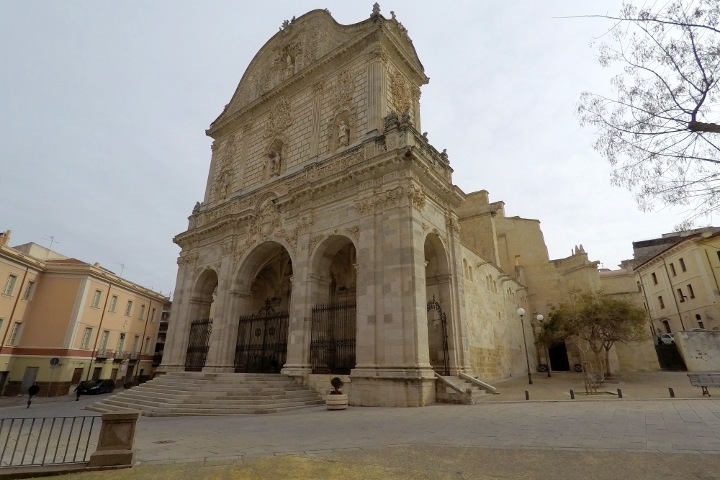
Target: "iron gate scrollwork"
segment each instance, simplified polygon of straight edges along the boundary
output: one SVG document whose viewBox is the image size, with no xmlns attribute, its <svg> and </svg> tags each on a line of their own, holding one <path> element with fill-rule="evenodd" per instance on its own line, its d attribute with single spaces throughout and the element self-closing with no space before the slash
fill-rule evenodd
<svg viewBox="0 0 720 480">
<path fill-rule="evenodd" d="M 310 356 L 313 373 L 350 374 L 355 365 L 356 329 L 356 304 L 326 304 L 313 307 L 312 314 Z"/>
<path fill-rule="evenodd" d="M 185 371 L 201 371 L 205 364 L 209 347 L 209 341 L 212 330 L 212 319 L 205 319 L 191 322 L 190 332 L 186 356 L 185 367 Z"/>
<path fill-rule="evenodd" d="M 276 312 L 268 299 L 264 306 L 255 314 L 240 317 L 235 356 L 235 373 L 279 373 L 287 359 L 288 312 Z"/>
<path fill-rule="evenodd" d="M 431 363 L 434 370 L 438 373 L 446 376 L 450 374 L 449 361 L 448 333 L 447 330 L 447 320 L 446 315 L 442 310 L 441 306 L 435 299 L 434 294 L 432 300 L 427 303 L 427 312 L 435 311 L 437 314 L 437 319 L 433 320 L 433 322 L 439 322 L 440 332 L 442 343 L 442 351 L 443 358 L 436 363 L 432 364 L 433 359 L 431 354 Z M 441 362 L 443 364 L 437 364 Z"/>
</svg>

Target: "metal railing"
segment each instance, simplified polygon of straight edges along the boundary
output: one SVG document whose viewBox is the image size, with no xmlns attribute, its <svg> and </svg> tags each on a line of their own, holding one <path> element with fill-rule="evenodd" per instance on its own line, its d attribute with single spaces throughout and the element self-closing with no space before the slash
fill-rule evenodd
<svg viewBox="0 0 720 480">
<path fill-rule="evenodd" d="M 80 463 L 87 462 L 92 453 L 89 449 L 92 439 L 96 444 L 95 426 L 101 424 L 102 416 L 80 416 L 75 417 L 13 418 L 0 419 L 0 467 L 35 466 Z"/>
</svg>

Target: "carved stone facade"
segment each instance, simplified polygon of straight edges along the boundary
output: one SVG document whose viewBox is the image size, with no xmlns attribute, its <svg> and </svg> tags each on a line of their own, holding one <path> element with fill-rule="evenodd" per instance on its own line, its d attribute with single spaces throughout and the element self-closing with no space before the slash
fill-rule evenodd
<svg viewBox="0 0 720 480">
<path fill-rule="evenodd" d="M 429 82 L 405 29 L 395 18 L 385 19 L 376 7 L 368 20 L 352 25 L 338 25 L 326 10 L 316 10 L 286 22 L 252 60 L 229 104 L 206 132 L 215 140 L 205 196 L 189 218 L 189 228 L 174 239 L 181 249 L 172 318 L 161 369 L 168 371 L 197 368 L 207 371 L 280 371 L 314 385 L 317 375 L 342 374 L 353 405 L 420 406 L 435 402 L 436 375 L 483 374 L 486 381 L 524 373 L 526 359 L 521 348 L 523 331 L 515 312 L 518 307 L 528 308 L 526 290 L 511 278 L 498 293 L 468 282 L 462 263 L 484 264 L 483 272 L 500 279 L 502 272 L 463 244 L 457 210 L 466 197 L 452 182 L 452 169 L 445 153 L 438 152 L 420 132 L 420 87 Z M 190 365 L 190 345 L 196 340 L 193 323 L 210 317 L 213 322 L 206 353 L 200 365 Z M 246 318 L 269 318 L 270 312 L 287 312 L 287 330 L 282 339 L 267 340 L 279 331 L 263 323 L 244 338 Z M 265 347 L 281 345 L 282 352 L 260 353 L 252 365 L 243 361 L 254 338 Z M 323 347 L 339 337 L 338 348 L 353 345 L 334 363 L 323 358 L 336 350 Z"/>
</svg>

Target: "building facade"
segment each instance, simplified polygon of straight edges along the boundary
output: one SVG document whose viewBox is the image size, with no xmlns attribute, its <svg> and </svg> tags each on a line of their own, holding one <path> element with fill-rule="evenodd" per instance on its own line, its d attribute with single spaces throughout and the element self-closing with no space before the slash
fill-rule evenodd
<svg viewBox="0 0 720 480">
<path fill-rule="evenodd" d="M 682 331 L 703 330 L 720 330 L 720 310 L 717 300 L 720 296 L 720 233 L 715 228 L 704 231 L 687 235 L 678 235 L 671 237 L 674 241 L 665 244 L 665 248 L 656 252 L 635 268 L 638 275 L 638 280 L 651 316 L 654 330 L 657 335 Z"/>
<path fill-rule="evenodd" d="M 214 139 L 204 199 L 193 208 L 187 230 L 174 238 L 181 249 L 170 323 L 160 371 L 259 372 L 289 374 L 313 386 L 315 376 L 342 375 L 353 405 L 420 406 L 434 402 L 436 376 L 470 375 L 487 381 L 525 374 L 539 363 L 530 319 L 546 311 L 571 285 L 599 285 L 597 267 L 579 247 L 569 259 L 550 261 L 538 221 L 505 216 L 502 202 L 491 203 L 485 191 L 467 194 L 454 185 L 448 155 L 432 146 L 421 132 L 420 90 L 429 81 L 405 28 L 395 17 L 384 18 L 376 4 L 368 20 L 352 25 L 339 25 L 326 10 L 316 10 L 285 23 L 250 63 L 228 105 L 205 133 Z M 529 313 L 524 320 L 517 313 L 520 307 Z"/>
<path fill-rule="evenodd" d="M 64 256 L 33 243 L 12 247 L 8 247 L 10 231 L 0 236 L 0 281 L 5 282 L 0 297 L 0 390 L 5 395 L 22 394 L 35 381 L 41 386 L 41 395 L 64 395 L 81 380 L 110 378 L 120 385 L 150 376 L 152 358 L 161 311 L 167 299 L 161 295 L 121 278 L 97 264 L 93 265 Z"/>
</svg>

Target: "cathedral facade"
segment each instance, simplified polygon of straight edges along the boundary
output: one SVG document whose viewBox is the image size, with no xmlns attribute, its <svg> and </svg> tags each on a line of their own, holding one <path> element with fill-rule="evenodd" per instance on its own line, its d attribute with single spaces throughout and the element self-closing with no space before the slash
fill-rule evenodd
<svg viewBox="0 0 720 480">
<path fill-rule="evenodd" d="M 181 249 L 172 316 L 161 371 L 285 373 L 307 384 L 336 375 L 343 377 L 352 405 L 421 406 L 435 402 L 437 377 L 467 375 L 486 381 L 524 374 L 537 363 L 531 325 L 516 314 L 519 307 L 531 312 L 527 292 L 513 268 L 503 268 L 495 222 L 500 206 L 488 202 L 486 191 L 467 195 L 452 183 L 452 170 L 447 154 L 436 150 L 421 132 L 420 91 L 429 82 L 406 30 L 394 17 L 386 19 L 376 6 L 367 20 L 351 25 L 339 25 L 326 10 L 315 10 L 284 24 L 253 58 L 227 106 L 206 132 L 214 140 L 205 195 L 191 213 L 188 229 L 174 239 Z"/>
</svg>

